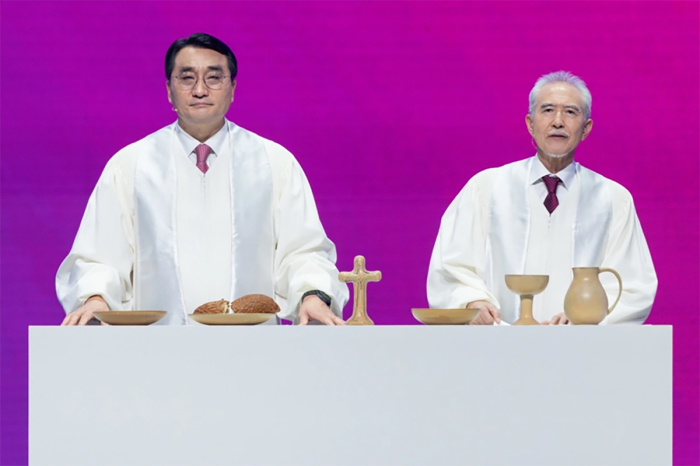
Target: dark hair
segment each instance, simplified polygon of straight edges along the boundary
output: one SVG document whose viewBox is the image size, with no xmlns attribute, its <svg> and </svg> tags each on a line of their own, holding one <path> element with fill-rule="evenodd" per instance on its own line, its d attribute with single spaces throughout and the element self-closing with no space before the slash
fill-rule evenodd
<svg viewBox="0 0 700 466">
<path fill-rule="evenodd" d="M 174 67 L 176 55 L 185 47 L 193 47 L 213 50 L 223 55 L 227 58 L 227 62 L 232 81 L 237 77 L 237 61 L 235 56 L 229 47 L 222 41 L 210 35 L 202 33 L 195 33 L 186 38 L 182 38 L 175 41 L 169 48 L 166 54 L 165 61 L 165 69 L 166 77 L 169 81 Z"/>
</svg>

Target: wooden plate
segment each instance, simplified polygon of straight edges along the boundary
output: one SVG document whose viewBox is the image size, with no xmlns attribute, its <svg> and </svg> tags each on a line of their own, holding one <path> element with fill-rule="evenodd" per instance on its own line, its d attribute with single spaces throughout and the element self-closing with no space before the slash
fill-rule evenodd
<svg viewBox="0 0 700 466">
<path fill-rule="evenodd" d="M 231 314 L 189 314 L 189 317 L 196 322 L 207 325 L 255 325 L 263 323 L 274 317 L 277 314 L 267 313 L 235 313 Z"/>
<path fill-rule="evenodd" d="M 159 321 L 168 313 L 165 311 L 100 311 L 94 312 L 94 316 L 101 321 L 110 325 L 149 325 Z"/>
<path fill-rule="evenodd" d="M 479 311 L 478 309 L 426 309 L 412 309 L 412 313 L 417 320 L 428 325 L 464 325 L 469 323 L 478 315 Z"/>
</svg>

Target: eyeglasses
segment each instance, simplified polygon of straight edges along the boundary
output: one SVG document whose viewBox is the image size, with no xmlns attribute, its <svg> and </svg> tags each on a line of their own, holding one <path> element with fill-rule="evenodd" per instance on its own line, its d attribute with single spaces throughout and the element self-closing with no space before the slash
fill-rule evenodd
<svg viewBox="0 0 700 466">
<path fill-rule="evenodd" d="M 206 87 L 212 90 L 218 90 L 222 88 L 227 80 L 230 76 L 215 72 L 204 75 L 203 81 Z M 187 91 L 193 89 L 196 85 L 199 79 L 196 73 L 185 73 L 182 73 L 178 76 L 173 76 L 177 83 L 180 89 Z"/>
</svg>

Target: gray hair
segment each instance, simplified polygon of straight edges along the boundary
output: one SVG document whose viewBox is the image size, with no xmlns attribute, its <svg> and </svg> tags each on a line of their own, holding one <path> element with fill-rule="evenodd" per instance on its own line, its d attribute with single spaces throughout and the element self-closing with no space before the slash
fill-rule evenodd
<svg viewBox="0 0 700 466">
<path fill-rule="evenodd" d="M 583 111 L 586 121 L 590 118 L 592 102 L 592 98 L 591 94 L 583 80 L 569 72 L 565 71 L 558 71 L 544 75 L 537 80 L 529 95 L 529 113 L 532 117 L 535 108 L 537 96 L 540 90 L 545 86 L 552 83 L 559 82 L 567 83 L 575 87 L 581 94 L 583 102 Z"/>
</svg>

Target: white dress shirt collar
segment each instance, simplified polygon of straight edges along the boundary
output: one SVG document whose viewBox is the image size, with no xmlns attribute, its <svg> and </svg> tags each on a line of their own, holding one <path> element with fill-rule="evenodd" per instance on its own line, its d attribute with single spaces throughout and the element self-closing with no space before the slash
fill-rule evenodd
<svg viewBox="0 0 700 466">
<path fill-rule="evenodd" d="M 228 133 L 226 120 L 224 120 L 224 124 L 221 129 L 207 140 L 203 143 L 207 145 L 212 149 L 207 161 L 212 161 L 212 156 L 217 156 L 221 154 L 227 141 Z M 201 143 L 196 139 L 187 133 L 176 123 L 175 127 L 175 131 L 179 141 L 180 141 L 188 157 L 196 163 L 196 157 L 194 153 L 195 148 Z"/>
<path fill-rule="evenodd" d="M 542 163 L 537 155 L 535 155 L 530 174 L 530 178 L 529 180 L 530 184 L 534 184 L 538 182 L 542 182 L 541 178 L 544 176 L 556 176 L 561 179 L 563 185 L 568 192 L 570 190 L 575 177 L 576 170 L 575 167 L 575 162 L 570 163 L 567 167 L 555 174 L 551 174 Z"/>
</svg>

